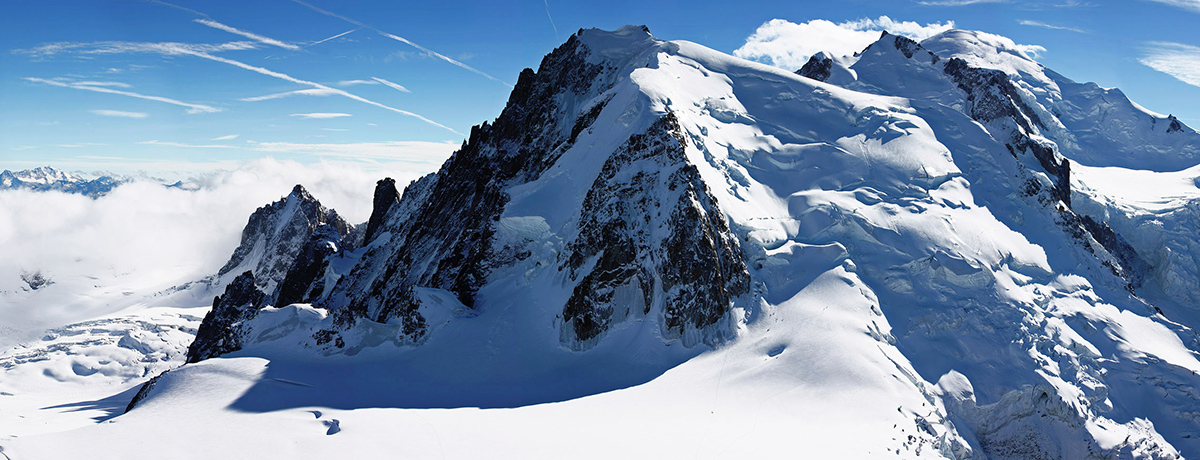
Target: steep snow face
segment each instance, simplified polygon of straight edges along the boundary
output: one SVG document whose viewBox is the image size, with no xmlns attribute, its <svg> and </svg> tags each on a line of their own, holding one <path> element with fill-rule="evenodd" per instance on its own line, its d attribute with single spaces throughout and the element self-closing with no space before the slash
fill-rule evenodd
<svg viewBox="0 0 1200 460">
<path fill-rule="evenodd" d="M 641 452 L 671 456 L 693 446 L 697 457 L 776 456 L 785 451 L 863 458 L 1171 458 L 1200 455 L 1197 394 L 1200 338 L 1130 291 L 1140 242 L 1119 239 L 1122 227 L 1076 214 L 1072 170 L 1064 144 L 1073 133 L 1034 93 L 1045 73 L 1006 42 L 980 34 L 946 33 L 929 47 L 887 35 L 851 61 L 831 60 L 826 81 L 743 61 L 688 42 L 657 41 L 640 27 L 582 31 L 544 59 L 538 71 L 524 71 L 501 117 L 478 128 L 441 170 L 409 185 L 396 201 L 394 185 L 381 180 L 367 244 L 328 258 L 325 278 L 337 284 L 307 303 L 257 308 L 263 295 L 245 278 L 212 322 L 234 330 L 241 350 L 172 370 L 144 389 L 142 402 L 115 424 L 8 443 L 5 451 L 30 457 L 70 457 L 68 439 L 138 439 L 167 420 L 178 420 L 168 450 L 197 433 L 211 433 L 254 454 L 262 449 L 242 427 L 264 423 L 286 433 L 315 432 L 323 441 L 297 436 L 303 448 L 335 453 L 369 439 L 393 440 L 378 425 L 416 417 L 409 432 L 457 433 L 475 442 L 547 458 L 580 446 L 582 432 L 622 443 L 595 443 L 598 457 L 632 444 Z M 436 446 L 412 442 L 396 444 L 395 452 L 470 458 L 470 443 Z M 135 450 L 114 455 L 163 455 Z"/>
</svg>

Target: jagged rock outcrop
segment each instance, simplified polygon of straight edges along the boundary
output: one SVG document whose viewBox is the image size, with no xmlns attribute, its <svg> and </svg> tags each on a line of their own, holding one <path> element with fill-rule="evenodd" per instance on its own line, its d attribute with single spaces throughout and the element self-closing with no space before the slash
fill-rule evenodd
<svg viewBox="0 0 1200 460">
<path fill-rule="evenodd" d="M 339 235 L 339 240 L 350 232 L 350 227 L 334 210 L 326 208 L 301 185 L 297 184 L 289 195 L 271 204 L 261 207 L 252 214 L 242 232 L 241 242 L 228 261 L 218 272 L 218 277 L 249 270 L 254 273 L 257 286 L 265 292 L 275 292 L 278 284 L 283 281 L 294 260 L 316 229 L 326 224 Z"/>
<path fill-rule="evenodd" d="M 502 114 L 494 122 L 473 127 L 467 142 L 435 173 L 409 185 L 398 204 L 388 206 L 387 221 L 378 228 L 392 233 L 392 242 L 365 255 L 364 260 L 338 286 L 340 297 L 332 301 L 343 324 L 353 323 L 358 317 L 385 323 L 392 318 L 409 318 L 409 324 L 420 324 L 410 290 L 416 285 L 453 291 L 464 305 L 472 306 L 475 291 L 485 280 L 494 222 L 504 208 L 506 188 L 535 179 L 552 164 L 570 140 L 559 120 L 567 118 L 573 127 L 578 119 L 586 123 L 586 116 L 572 116 L 556 103 L 559 96 L 584 94 L 605 83 L 597 79 L 603 68 L 587 60 L 587 48 L 574 36 L 544 59 L 537 73 L 527 68 L 521 73 Z M 423 332 L 416 328 L 409 338 L 421 337 Z"/>
<path fill-rule="evenodd" d="M 223 294 L 214 298 L 212 309 L 206 315 L 196 333 L 196 337 L 187 352 L 187 363 L 193 363 L 241 349 L 243 337 L 240 326 L 243 321 L 253 318 L 269 299 L 268 295 L 257 288 L 254 273 L 246 271 L 234 279 L 226 288 Z"/>
<path fill-rule="evenodd" d="M 314 229 L 308 241 L 303 245 L 274 296 L 274 303 L 279 306 L 285 306 L 293 303 L 310 302 L 317 298 L 326 288 L 326 279 L 325 274 L 329 264 L 329 257 L 339 252 L 343 235 L 339 234 L 337 229 L 327 224 L 323 224 Z"/>
<path fill-rule="evenodd" d="M 367 223 L 363 237 L 363 245 L 369 244 L 372 240 L 382 224 L 387 213 L 395 203 L 399 202 L 399 193 L 396 188 L 395 184 L 395 180 L 389 177 L 379 180 L 374 192 L 372 212 Z"/>
<path fill-rule="evenodd" d="M 810 57 L 808 61 L 796 72 L 799 75 L 821 81 L 825 81 L 830 77 L 833 64 L 833 60 L 825 53 L 821 52 Z"/>
<path fill-rule="evenodd" d="M 338 329 L 348 328 L 360 320 L 404 325 L 396 343 L 419 343 L 427 337 L 429 324 L 414 290 L 428 288 L 452 292 L 466 308 L 476 308 L 475 296 L 494 270 L 503 270 L 528 258 L 529 253 L 497 254 L 496 227 L 515 189 L 538 180 L 591 129 L 613 99 L 609 91 L 617 82 L 611 60 L 589 47 L 576 35 L 545 58 L 537 71 L 523 70 L 503 112 L 495 121 L 472 128 L 469 139 L 437 172 L 408 185 L 398 203 L 391 203 L 390 182 L 380 181 L 375 206 L 367 240 L 387 231 L 392 240 L 369 251 L 348 275 L 343 276 L 329 298 L 318 303 L 332 311 Z M 646 316 L 657 306 L 665 340 L 682 339 L 686 346 L 716 342 L 726 335 L 719 328 L 736 298 L 749 290 L 748 276 L 737 238 L 733 236 L 715 200 L 684 153 L 685 140 L 677 120 L 668 113 L 620 146 L 608 147 L 592 154 L 607 159 L 582 201 L 567 248 L 557 256 L 559 269 L 569 274 L 574 293 L 562 306 L 561 342 L 568 348 L 582 350 L 594 345 L 610 326 L 632 316 Z M 654 43 L 644 29 L 625 28 L 620 32 L 633 42 Z M 320 343 L 337 343 L 337 329 L 319 332 Z"/>
</svg>

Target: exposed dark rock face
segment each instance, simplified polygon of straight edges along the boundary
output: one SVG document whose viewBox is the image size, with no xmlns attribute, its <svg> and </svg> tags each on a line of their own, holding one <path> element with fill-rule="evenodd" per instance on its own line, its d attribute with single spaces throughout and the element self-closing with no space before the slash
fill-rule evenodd
<svg viewBox="0 0 1200 460">
<path fill-rule="evenodd" d="M 557 104 L 560 97 L 575 97 L 596 90 L 593 85 L 610 85 L 598 78 L 604 68 L 587 60 L 588 49 L 574 36 L 543 59 L 538 71 L 523 70 L 502 114 L 493 122 L 472 128 L 468 141 L 437 172 L 407 186 L 398 204 L 392 205 L 378 231 L 392 232 L 391 243 L 367 253 L 353 272 L 338 283 L 336 319 L 341 324 L 349 324 L 361 318 L 384 322 L 397 317 L 414 326 L 410 340 L 423 336 L 422 323 L 410 290 L 416 285 L 453 291 L 464 305 L 473 306 L 475 291 L 483 284 L 490 269 L 488 263 L 494 224 L 507 200 L 504 189 L 538 178 L 591 122 L 601 109 L 571 114 Z M 560 123 L 572 128 L 570 137 L 564 136 L 566 129 Z"/>
<path fill-rule="evenodd" d="M 247 271 L 238 276 L 226 288 L 223 295 L 214 298 L 213 307 L 205 317 L 197 331 L 196 337 L 187 352 L 187 363 L 193 363 L 241 349 L 243 340 L 241 326 L 243 321 L 253 318 L 269 299 L 269 296 L 257 289 L 253 272 Z"/>
<path fill-rule="evenodd" d="M 282 306 L 294 303 L 311 302 L 324 291 L 326 285 L 324 276 L 329 263 L 328 258 L 340 251 L 338 245 L 342 239 L 336 228 L 327 224 L 323 224 L 315 229 L 296 257 L 284 280 L 280 283 L 275 298 L 275 305 Z"/>
<path fill-rule="evenodd" d="M 1005 144 L 1013 155 L 1032 154 L 1045 173 L 1049 175 L 1054 184 L 1049 190 L 1043 191 L 1041 186 L 1031 179 L 1026 182 L 1026 194 L 1035 196 L 1048 191 L 1049 205 L 1056 201 L 1064 204 L 1059 210 L 1058 222 L 1065 232 L 1073 237 L 1087 250 L 1098 257 L 1101 264 L 1114 275 L 1125 280 L 1127 289 L 1132 290 L 1141 285 L 1145 274 L 1150 272 L 1151 268 L 1126 240 L 1116 233 L 1105 223 L 1077 214 L 1072 210 L 1070 182 L 1070 160 L 1060 157 L 1053 147 L 1036 140 L 1032 137 L 1046 127 L 1035 111 L 1023 101 L 1011 79 L 1001 71 L 971 67 L 962 59 L 950 58 L 942 69 L 967 95 L 970 116 L 981 123 L 1010 120 L 1015 126 Z M 1094 246 L 1097 242 L 1105 250 L 1098 252 Z"/>
<path fill-rule="evenodd" d="M 1037 115 L 1021 98 L 1015 86 L 1003 71 L 973 67 L 961 58 L 950 58 L 942 70 L 967 94 L 970 116 L 978 121 L 987 122 L 1003 118 L 1010 118 L 1027 133 L 1036 133 L 1038 128 L 1044 128 L 1044 124 Z"/>
<path fill-rule="evenodd" d="M 917 53 L 922 52 L 927 53 L 934 65 L 940 58 L 934 54 L 926 50 L 917 42 L 909 38 L 897 35 L 890 35 L 885 30 L 881 35 L 881 39 L 889 36 L 893 37 L 893 45 L 907 58 L 912 59 Z"/>
<path fill-rule="evenodd" d="M 991 127 L 990 131 L 1002 141 L 1016 160 L 1031 154 L 1037 166 L 1022 168 L 1022 192 L 1027 196 L 1036 197 L 1043 205 L 1055 210 L 1058 225 L 1082 246 L 1097 256 L 1100 263 L 1115 275 L 1124 279 L 1129 290 L 1139 285 L 1149 266 L 1132 248 L 1127 242 L 1104 223 L 1076 214 L 1072 208 L 1070 182 L 1071 163 L 1061 156 L 1053 145 L 1040 139 L 1046 126 L 1038 113 L 1023 100 L 1020 92 L 1013 80 L 1002 71 L 971 66 L 966 60 L 954 56 L 942 61 L 941 71 L 965 96 L 965 113 L 973 119 Z M 910 59 L 928 52 L 920 45 L 904 37 L 893 37 L 885 33 L 874 46 L 893 45 L 901 54 Z M 1051 183 L 1048 187 L 1036 177 L 1039 169 L 1049 177 Z M 939 63 L 939 57 L 930 53 L 930 65 Z"/>
<path fill-rule="evenodd" d="M 363 245 L 369 244 L 371 240 L 375 237 L 378 230 L 383 223 L 386 213 L 390 210 L 393 205 L 399 201 L 399 193 L 396 188 L 395 184 L 395 180 L 389 177 L 378 181 L 374 193 L 372 213 L 368 221 L 363 238 Z"/>
<path fill-rule="evenodd" d="M 1146 275 L 1150 273 L 1152 268 L 1134 249 L 1125 238 L 1115 232 L 1107 223 L 1095 220 L 1089 216 L 1084 215 L 1080 217 L 1083 225 L 1098 243 L 1119 261 L 1122 275 L 1130 284 L 1134 288 L 1141 287 Z"/>
<path fill-rule="evenodd" d="M 329 225 L 341 236 L 346 235 L 350 229 L 346 222 L 333 210 L 325 208 L 300 185 L 296 185 L 290 194 L 281 200 L 260 208 L 253 213 L 242 233 L 241 243 L 228 261 L 218 272 L 218 276 L 223 276 L 236 270 L 251 270 L 259 287 L 269 292 L 274 291 L 276 285 L 284 279 L 296 256 L 318 226 Z"/>
<path fill-rule="evenodd" d="M 1183 132 L 1183 126 L 1181 122 L 1177 118 L 1172 115 L 1168 115 L 1169 125 L 1165 133 Z"/>
<path fill-rule="evenodd" d="M 563 310 L 563 343 L 574 349 L 586 349 L 613 324 L 633 315 L 646 315 L 657 300 L 663 307 L 664 335 L 689 340 L 695 333 L 717 323 L 730 310 L 733 299 L 749 290 L 749 278 L 737 239 L 730 232 L 724 216 L 696 170 L 685 158 L 683 134 L 674 115 L 667 113 L 644 134 L 632 136 L 607 162 L 588 193 L 580 213 L 580 231 L 578 239 L 570 245 L 565 268 L 578 283 Z M 669 236 L 657 242 L 653 236 L 665 227 Z"/>
<path fill-rule="evenodd" d="M 52 280 L 44 275 L 39 271 L 35 272 L 29 273 L 23 273 L 20 277 L 23 282 L 25 282 L 29 290 L 37 290 L 45 287 L 54 284 Z"/>
<path fill-rule="evenodd" d="M 161 373 L 152 378 L 142 385 L 138 391 L 128 404 L 123 413 L 128 413 L 149 396 L 149 393 L 158 381 L 169 372 L 169 370 Z"/>
<path fill-rule="evenodd" d="M 1012 80 L 1003 71 L 972 67 L 965 60 L 954 57 L 946 61 L 943 71 L 967 95 L 968 114 L 974 119 L 983 123 L 1002 121 L 1011 121 L 1015 126 L 1005 144 L 1015 156 L 1021 153 L 1031 153 L 1055 184 L 1050 192 L 1054 198 L 1063 202 L 1069 209 L 1071 205 L 1070 188 L 1070 162 L 1056 153 L 1053 148 L 1031 138 L 1046 127 L 1036 112 L 1024 102 Z"/>
<path fill-rule="evenodd" d="M 817 55 L 813 55 L 796 73 L 799 75 L 819 81 L 825 81 L 830 77 L 833 64 L 833 60 L 822 53 L 818 53 Z"/>
</svg>

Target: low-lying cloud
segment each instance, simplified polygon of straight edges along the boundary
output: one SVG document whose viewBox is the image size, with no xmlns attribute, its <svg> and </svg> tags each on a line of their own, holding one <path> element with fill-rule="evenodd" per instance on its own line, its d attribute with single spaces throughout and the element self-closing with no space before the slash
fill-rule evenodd
<svg viewBox="0 0 1200 460">
<path fill-rule="evenodd" d="M 868 18 L 840 23 L 819 19 L 797 24 L 783 19 L 774 19 L 763 24 L 747 39 L 745 44 L 732 53 L 736 56 L 795 71 L 803 66 L 812 55 L 822 51 L 838 56 L 853 54 L 860 51 L 879 39 L 880 32 L 884 30 L 919 41 L 955 27 L 953 22 L 921 24 L 909 21 L 895 21 L 886 15 L 875 19 Z"/>
<path fill-rule="evenodd" d="M 328 161 L 312 165 L 266 158 L 242 163 L 237 169 L 207 173 L 185 182 L 185 189 L 170 188 L 152 180 L 138 180 L 118 187 L 106 196 L 95 199 L 73 194 L 11 190 L 0 191 L 0 254 L 5 254 L 0 269 L 0 347 L 35 337 L 42 329 L 110 314 L 128 307 L 154 301 L 149 294 L 217 272 L 239 242 L 241 231 L 253 211 L 288 194 L 295 184 L 303 184 L 313 196 L 354 224 L 368 219 L 376 180 L 390 175 L 403 185 L 436 167 L 436 163 L 389 163 L 370 170 L 356 163 Z M 33 292 L 21 276 L 38 272 L 54 283 Z"/>
</svg>

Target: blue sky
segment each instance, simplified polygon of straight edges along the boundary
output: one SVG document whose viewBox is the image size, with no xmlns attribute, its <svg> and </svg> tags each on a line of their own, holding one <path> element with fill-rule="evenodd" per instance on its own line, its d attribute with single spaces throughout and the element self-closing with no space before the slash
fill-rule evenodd
<svg viewBox="0 0 1200 460">
<path fill-rule="evenodd" d="M 724 52 L 735 52 L 764 24 L 776 18 L 798 24 L 821 20 L 858 28 L 877 30 L 883 16 L 930 30 L 950 25 L 1004 35 L 1021 44 L 1040 46 L 1039 61 L 1069 78 L 1122 89 L 1135 101 L 1153 111 L 1174 114 L 1195 128 L 1200 122 L 1200 0 L 1157 0 L 1032 2 L 1020 0 L 921 0 L 820 2 L 784 1 L 740 2 L 653 1 L 573 2 L 546 0 L 515 2 L 442 1 L 406 2 L 305 0 L 217 1 L 42 1 L 10 0 L 0 4 L 0 169 L 20 169 L 47 164 L 70 170 L 161 173 L 235 167 L 242 160 L 267 156 L 309 163 L 327 160 L 379 164 L 410 164 L 432 170 L 474 125 L 498 115 L 521 68 L 538 66 L 540 58 L 580 28 L 646 24 L 658 38 L 690 40 Z"/>
</svg>

